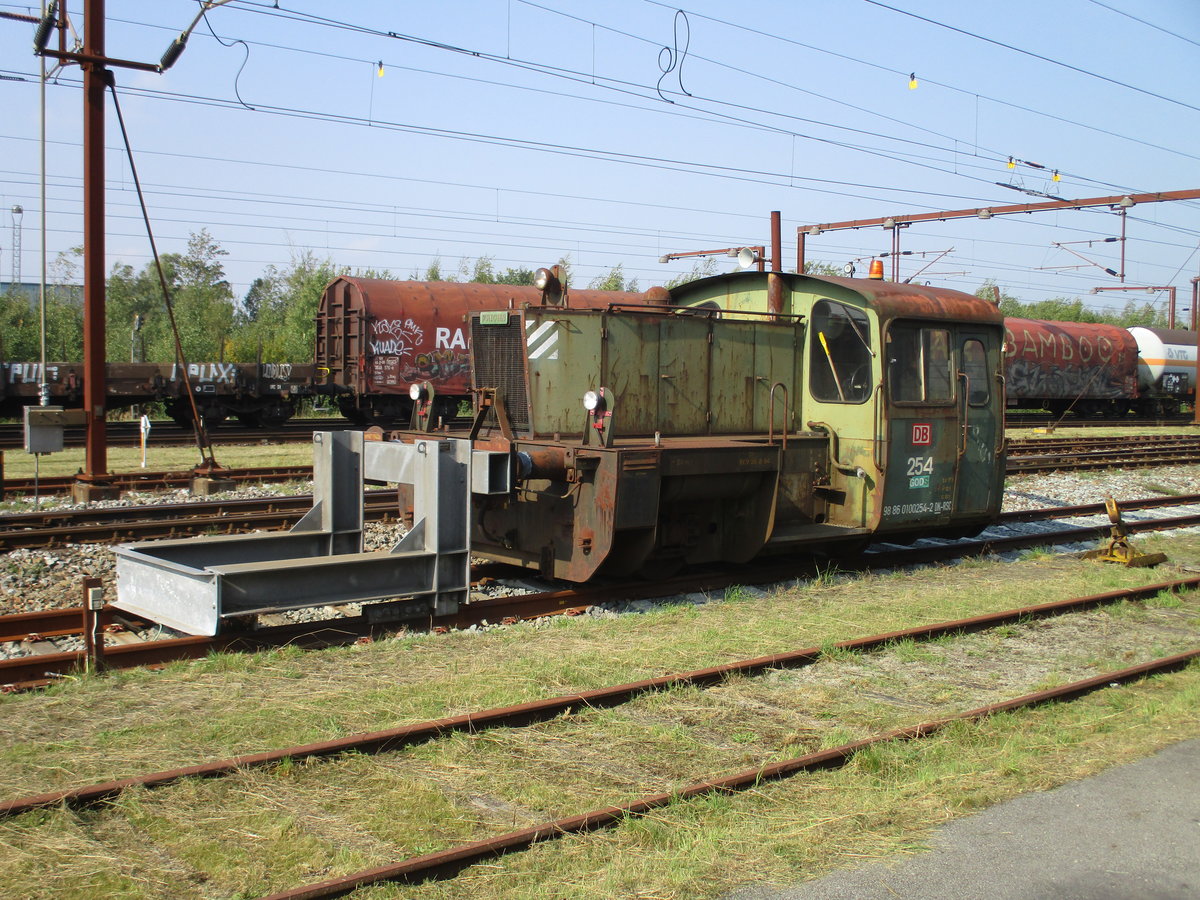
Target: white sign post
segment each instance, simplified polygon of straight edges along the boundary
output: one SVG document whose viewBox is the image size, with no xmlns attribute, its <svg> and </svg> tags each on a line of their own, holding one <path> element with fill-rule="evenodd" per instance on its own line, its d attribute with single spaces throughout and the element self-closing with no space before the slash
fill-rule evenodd
<svg viewBox="0 0 1200 900">
<path fill-rule="evenodd" d="M 142 414 L 140 422 L 141 446 L 141 467 L 145 468 L 147 464 L 147 444 L 149 435 L 151 428 L 151 422 L 148 415 Z"/>
</svg>

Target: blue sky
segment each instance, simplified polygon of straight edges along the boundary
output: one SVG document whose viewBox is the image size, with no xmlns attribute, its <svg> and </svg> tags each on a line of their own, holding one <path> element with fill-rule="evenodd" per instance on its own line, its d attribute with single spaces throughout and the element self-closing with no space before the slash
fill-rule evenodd
<svg viewBox="0 0 1200 900">
<path fill-rule="evenodd" d="M 118 86 L 161 250 L 181 250 L 189 233 L 205 227 L 229 253 L 225 266 L 239 296 L 267 265 L 282 266 L 303 250 L 353 268 L 384 269 L 405 278 L 439 258 L 445 272 L 486 254 L 498 268 L 543 266 L 569 255 L 578 286 L 618 264 L 644 288 L 688 270 L 691 261 L 659 264 L 663 253 L 767 243 L 769 211 L 782 211 L 785 268 L 794 267 L 796 227 L 813 223 L 1041 200 L 994 182 L 1068 198 L 1200 188 L 1200 4 L 1194 0 L 1069 0 L 967 3 L 932 0 L 688 1 L 682 8 L 648 0 L 470 0 L 436 3 L 235 0 L 208 13 L 175 66 L 163 75 L 118 70 Z M 914 225 L 902 233 L 904 258 L 902 278 L 933 262 L 918 278 L 973 292 L 986 278 L 1026 301 L 1076 295 L 1099 307 L 1151 299 L 1142 293 L 1089 295 L 1090 287 L 1121 284 L 1099 267 L 1119 268 L 1119 245 L 1075 243 L 1119 235 L 1119 218 L 1109 211 L 1068 212 Z M 0 281 L 12 275 L 10 206 L 24 207 L 22 277 L 35 281 L 39 267 L 38 94 L 30 25 L 0 19 Z M 1200 202 L 1136 206 L 1127 216 L 1126 285 L 1177 285 L 1184 307 L 1200 270 Z M 48 89 L 49 253 L 81 242 L 81 99 L 77 69 L 69 68 Z M 108 53 L 154 62 L 199 9 L 193 0 L 108 0 Z M 150 258 L 110 103 L 108 138 L 109 257 L 140 267 Z M 873 229 L 824 234 L 808 241 L 808 257 L 840 265 L 891 249 L 889 231 Z M 0 12 L 37 12 L 36 7 L 0 0 Z M 83 0 L 69 0 L 81 34 Z M 1087 261 L 1053 245 L 1066 242 Z"/>
</svg>

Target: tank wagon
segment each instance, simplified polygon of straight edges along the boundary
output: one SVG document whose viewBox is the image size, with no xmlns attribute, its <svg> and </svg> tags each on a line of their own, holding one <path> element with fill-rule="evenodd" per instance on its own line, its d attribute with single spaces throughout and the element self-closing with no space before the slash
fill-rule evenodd
<svg viewBox="0 0 1200 900">
<path fill-rule="evenodd" d="M 409 394 L 411 384 L 424 381 L 434 386 L 433 416 L 449 420 L 470 395 L 470 361 L 468 349 L 468 317 L 471 312 L 547 303 L 575 307 L 602 307 L 614 303 L 645 303 L 648 296 L 634 293 L 563 289 L 552 269 L 538 270 L 539 286 L 443 282 L 396 281 L 339 276 L 322 293 L 316 323 L 315 363 L 319 390 L 332 395 L 343 415 L 360 424 L 409 422 L 414 404 Z M 652 294 L 661 303 L 667 296 L 662 288 Z"/>
<path fill-rule="evenodd" d="M 1094 414 L 1156 416 L 1179 414 L 1181 403 L 1194 401 L 1196 370 L 1196 333 L 1188 331 L 1138 327 L 1127 329 L 1105 324 L 1039 321 L 1016 318 L 1006 319 L 1006 351 L 1009 407 L 1044 408 L 1060 416 L 1068 412 L 1086 416 Z"/>
<path fill-rule="evenodd" d="M 1137 379 L 1139 395 L 1137 408 L 1143 415 L 1162 415 L 1179 413 L 1180 402 L 1195 402 L 1197 370 L 1197 334 L 1184 330 L 1135 327 L 1128 330 L 1136 341 L 1138 350 Z"/>
<path fill-rule="evenodd" d="M 675 566 L 719 560 L 741 562 L 761 554 L 801 550 L 831 543 L 857 547 L 873 536 L 975 533 L 998 514 L 1004 478 L 1002 320 L 995 306 L 968 295 L 926 287 L 782 274 L 746 273 L 700 280 L 670 292 L 676 310 L 615 307 L 608 311 L 529 309 L 474 314 L 470 325 L 474 379 L 491 431 L 476 430 L 477 446 L 511 454 L 517 476 L 512 494 L 475 498 L 472 551 L 578 583 L 599 574 L 660 573 Z M 782 297 L 783 313 L 759 313 L 770 291 Z"/>
<path fill-rule="evenodd" d="M 1113 325 L 1039 321 L 1009 317 L 1005 322 L 1006 338 L 1005 348 L 1008 406 L 1019 408 L 1042 407 L 1060 416 L 1070 409 L 1082 415 L 1110 412 L 1123 415 L 1132 409 L 1138 396 L 1138 343 L 1130 332 Z"/>
</svg>

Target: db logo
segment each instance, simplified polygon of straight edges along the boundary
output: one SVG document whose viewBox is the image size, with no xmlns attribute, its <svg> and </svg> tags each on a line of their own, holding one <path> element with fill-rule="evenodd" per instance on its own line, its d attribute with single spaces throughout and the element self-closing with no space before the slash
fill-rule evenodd
<svg viewBox="0 0 1200 900">
<path fill-rule="evenodd" d="M 930 423 L 921 423 L 912 425 L 912 445 L 932 445 L 932 427 Z"/>
</svg>

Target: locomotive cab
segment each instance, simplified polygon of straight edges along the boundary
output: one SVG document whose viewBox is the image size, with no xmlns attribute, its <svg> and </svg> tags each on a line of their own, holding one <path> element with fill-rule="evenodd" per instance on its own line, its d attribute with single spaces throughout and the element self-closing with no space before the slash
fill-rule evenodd
<svg viewBox="0 0 1200 900">
<path fill-rule="evenodd" d="M 828 442 L 828 482 L 811 488 L 825 504 L 823 523 L 875 533 L 971 533 L 998 515 L 1003 485 L 1003 320 L 994 306 L 970 295 L 929 287 L 862 280 L 768 273 L 746 274 L 694 282 L 672 291 L 672 302 L 720 308 L 730 317 L 765 311 L 768 295 L 782 296 L 781 312 L 803 317 L 807 323 L 802 423 L 806 430 L 824 435 Z M 812 528 L 777 529 L 772 543 L 801 539 Z"/>
</svg>

